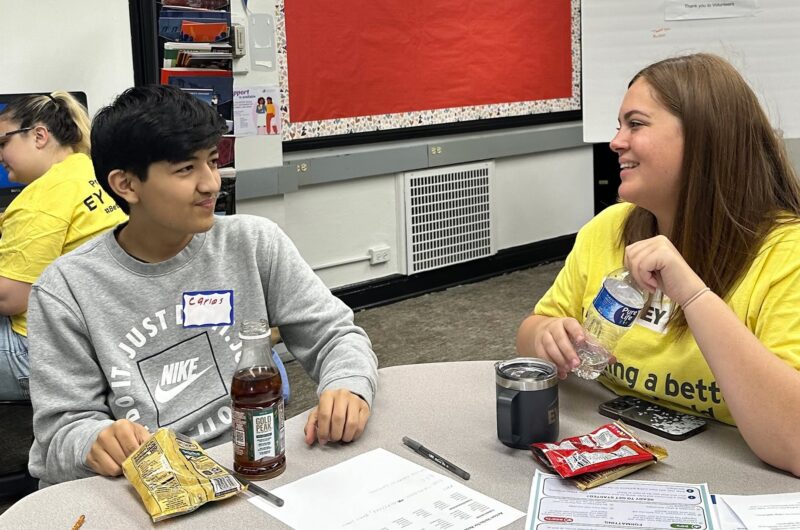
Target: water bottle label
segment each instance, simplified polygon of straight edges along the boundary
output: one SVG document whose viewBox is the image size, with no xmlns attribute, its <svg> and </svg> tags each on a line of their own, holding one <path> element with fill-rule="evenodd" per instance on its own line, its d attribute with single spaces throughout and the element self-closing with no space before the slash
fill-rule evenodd
<svg viewBox="0 0 800 530">
<path fill-rule="evenodd" d="M 639 313 L 640 309 L 626 305 L 620 302 L 610 294 L 604 286 L 601 288 L 593 302 L 596 311 L 607 320 L 621 327 L 630 327 L 636 319 Z"/>
</svg>

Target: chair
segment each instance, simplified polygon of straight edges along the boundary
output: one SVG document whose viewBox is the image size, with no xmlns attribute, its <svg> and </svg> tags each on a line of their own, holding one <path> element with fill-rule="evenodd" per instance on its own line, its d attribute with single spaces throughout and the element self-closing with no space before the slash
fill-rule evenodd
<svg viewBox="0 0 800 530">
<path fill-rule="evenodd" d="M 30 401 L 0 401 L 0 423 L 3 427 L 4 434 L 0 442 L 0 498 L 4 499 L 13 498 L 20 498 L 36 490 L 39 482 L 28 474 L 28 455 L 33 439 L 32 419 L 33 413 Z"/>
<path fill-rule="evenodd" d="M 289 380 L 284 364 L 277 351 L 273 348 L 272 353 L 273 359 L 281 375 L 282 381 L 282 392 L 284 400 L 284 404 L 288 405 L 291 395 Z M 279 329 L 276 326 L 269 329 L 271 333 L 270 339 L 273 346 L 282 342 Z"/>
</svg>

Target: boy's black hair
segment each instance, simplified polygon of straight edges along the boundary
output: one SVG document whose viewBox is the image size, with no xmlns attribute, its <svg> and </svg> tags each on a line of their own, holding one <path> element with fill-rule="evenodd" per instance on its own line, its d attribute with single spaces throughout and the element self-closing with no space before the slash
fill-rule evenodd
<svg viewBox="0 0 800 530">
<path fill-rule="evenodd" d="M 112 104 L 101 109 L 92 121 L 91 136 L 91 155 L 97 180 L 105 192 L 112 196 L 123 211 L 129 213 L 129 205 L 110 188 L 108 181 L 109 173 L 117 169 L 132 172 L 142 181 L 146 181 L 150 165 L 157 162 L 178 162 L 189 159 L 197 151 L 215 146 L 227 128 L 224 120 L 210 105 L 175 87 L 164 85 L 147 85 L 128 89 L 118 96 Z"/>
</svg>

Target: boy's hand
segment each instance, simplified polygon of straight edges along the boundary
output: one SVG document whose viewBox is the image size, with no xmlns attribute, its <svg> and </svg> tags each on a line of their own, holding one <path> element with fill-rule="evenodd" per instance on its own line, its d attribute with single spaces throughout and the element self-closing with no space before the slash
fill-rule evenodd
<svg viewBox="0 0 800 530">
<path fill-rule="evenodd" d="M 122 472 L 121 463 L 152 435 L 144 426 L 121 418 L 99 433 L 89 452 L 86 462 L 88 466 L 98 474 L 108 476 L 119 476 Z"/>
<path fill-rule="evenodd" d="M 369 406 L 361 397 L 345 389 L 326 390 L 321 394 L 319 404 L 309 415 L 307 423 L 304 429 L 306 443 L 312 446 L 316 439 L 323 445 L 329 442 L 350 442 L 359 438 L 364 430 L 370 414 Z"/>
</svg>

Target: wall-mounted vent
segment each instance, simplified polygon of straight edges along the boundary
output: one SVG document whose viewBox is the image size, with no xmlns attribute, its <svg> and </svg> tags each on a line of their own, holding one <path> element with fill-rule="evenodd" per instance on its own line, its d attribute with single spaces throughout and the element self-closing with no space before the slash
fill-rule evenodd
<svg viewBox="0 0 800 530">
<path fill-rule="evenodd" d="M 490 185 L 494 166 L 493 162 L 443 167 L 432 170 L 404 173 L 406 218 L 407 273 L 411 274 L 435 269 L 488 256 L 494 254 Z"/>
</svg>

